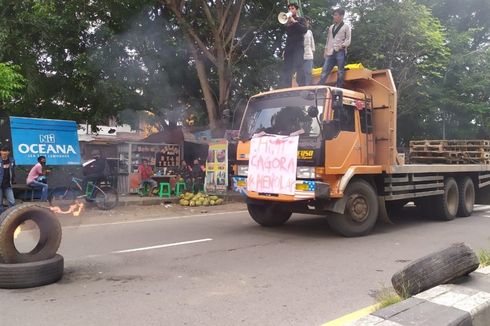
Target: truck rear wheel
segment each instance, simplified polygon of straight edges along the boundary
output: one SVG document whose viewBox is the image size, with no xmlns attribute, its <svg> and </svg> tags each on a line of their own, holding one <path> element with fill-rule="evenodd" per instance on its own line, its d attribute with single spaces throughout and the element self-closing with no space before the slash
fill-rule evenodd
<svg viewBox="0 0 490 326">
<path fill-rule="evenodd" d="M 475 189 L 473 181 L 470 177 L 466 177 L 458 181 L 459 201 L 459 206 L 457 216 L 462 217 L 467 217 L 471 215 L 473 211 L 475 202 Z"/>
<path fill-rule="evenodd" d="M 290 217 L 291 217 L 292 213 L 280 208 L 278 204 L 247 204 L 248 211 L 253 220 L 262 226 L 267 227 L 275 227 L 280 226 L 287 222 Z"/>
<path fill-rule="evenodd" d="M 344 193 L 346 200 L 346 205 L 344 214 L 337 214 L 328 217 L 328 223 L 333 230 L 343 236 L 348 237 L 352 237 L 363 236 L 369 234 L 373 228 L 377 220 L 379 209 L 379 205 L 376 192 L 372 185 L 363 180 L 355 180 L 349 185 Z"/>
<path fill-rule="evenodd" d="M 438 219 L 447 221 L 455 218 L 458 211 L 459 205 L 459 194 L 458 187 L 457 183 L 454 178 L 450 177 L 445 180 L 444 190 L 444 194 L 437 196 L 435 196 L 433 204 L 434 204 L 433 209 L 434 217 Z"/>
</svg>

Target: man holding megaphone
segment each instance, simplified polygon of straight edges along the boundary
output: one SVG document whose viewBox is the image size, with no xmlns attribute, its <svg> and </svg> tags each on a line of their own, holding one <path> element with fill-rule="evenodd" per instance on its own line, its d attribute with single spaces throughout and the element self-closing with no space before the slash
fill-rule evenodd
<svg viewBox="0 0 490 326">
<path fill-rule="evenodd" d="M 304 54 L 304 35 L 307 31 L 306 20 L 302 17 L 298 16 L 299 7 L 297 3 L 290 2 L 288 6 L 288 13 L 279 17 L 279 21 L 285 20 L 287 38 L 284 53 L 284 60 L 281 78 L 281 87 L 291 87 L 292 81 L 292 75 L 296 72 L 296 79 L 299 86 L 303 86 L 305 81 L 303 60 Z"/>
</svg>

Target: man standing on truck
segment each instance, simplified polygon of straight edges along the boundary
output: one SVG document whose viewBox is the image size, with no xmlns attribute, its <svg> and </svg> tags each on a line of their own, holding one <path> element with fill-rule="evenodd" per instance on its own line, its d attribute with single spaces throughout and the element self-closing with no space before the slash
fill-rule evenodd
<svg viewBox="0 0 490 326">
<path fill-rule="evenodd" d="M 8 206 L 11 207 L 15 205 L 15 200 L 12 187 L 14 180 L 15 176 L 14 171 L 15 167 L 15 163 L 14 159 L 10 155 L 10 151 L 9 147 L 4 145 L 0 149 L 0 161 L 1 165 L 0 170 L 0 213 L 3 212 L 3 198 L 5 197 L 8 203 Z"/>
<path fill-rule="evenodd" d="M 51 171 L 45 169 L 46 161 L 46 156 L 39 156 L 37 160 L 39 162 L 33 166 L 30 171 L 27 178 L 26 182 L 27 186 L 36 189 L 41 189 L 41 201 L 47 201 L 48 197 L 48 184 L 44 182 L 40 182 L 39 178 L 45 175 Z"/>
<path fill-rule="evenodd" d="M 296 73 L 296 79 L 299 86 L 303 86 L 305 81 L 304 70 L 304 35 L 307 31 L 306 22 L 304 18 L 297 15 L 299 8 L 298 3 L 289 3 L 288 8 L 291 14 L 286 24 L 286 35 L 287 35 L 284 53 L 284 60 L 280 86 L 284 88 L 291 87 L 293 73 Z"/>
<path fill-rule="evenodd" d="M 328 28 L 327 35 L 327 39 L 324 54 L 325 61 L 322 69 L 322 73 L 318 85 L 324 85 L 333 68 L 337 65 L 338 71 L 336 86 L 340 88 L 343 87 L 347 49 L 351 43 L 351 27 L 343 22 L 345 10 L 341 8 L 338 8 L 333 11 L 333 17 L 334 23 Z"/>
</svg>

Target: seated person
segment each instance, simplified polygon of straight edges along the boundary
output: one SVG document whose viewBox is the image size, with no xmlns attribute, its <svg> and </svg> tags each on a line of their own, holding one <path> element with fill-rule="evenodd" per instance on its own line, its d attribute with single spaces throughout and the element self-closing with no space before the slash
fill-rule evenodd
<svg viewBox="0 0 490 326">
<path fill-rule="evenodd" d="M 107 175 L 108 166 L 106 158 L 101 157 L 101 154 L 99 150 L 93 150 L 92 153 L 93 160 L 89 161 L 90 162 L 84 164 L 83 169 L 83 184 L 82 182 L 83 191 L 86 192 L 88 182 L 98 183 L 99 182 L 106 179 Z"/>
<path fill-rule="evenodd" d="M 38 163 L 35 164 L 31 169 L 27 177 L 26 182 L 27 186 L 32 187 L 30 188 L 41 190 L 41 201 L 48 201 L 48 183 L 39 181 L 47 174 L 51 171 L 45 169 L 46 161 L 46 156 L 39 156 L 37 159 Z"/>
<path fill-rule="evenodd" d="M 147 185 L 150 187 L 149 190 L 149 194 L 151 195 L 153 194 L 153 190 L 158 186 L 158 183 L 154 180 L 150 178 L 154 175 L 153 169 L 149 164 L 149 163 L 147 159 L 143 159 L 141 164 L 139 165 L 138 169 L 138 173 L 140 176 L 140 188 L 144 190 Z"/>
<path fill-rule="evenodd" d="M 181 166 L 177 174 L 178 174 L 185 184 L 186 188 L 186 190 L 191 190 L 192 186 L 192 181 L 193 183 L 192 176 L 192 170 L 190 166 L 188 165 L 187 165 L 186 161 L 182 161 Z"/>
</svg>

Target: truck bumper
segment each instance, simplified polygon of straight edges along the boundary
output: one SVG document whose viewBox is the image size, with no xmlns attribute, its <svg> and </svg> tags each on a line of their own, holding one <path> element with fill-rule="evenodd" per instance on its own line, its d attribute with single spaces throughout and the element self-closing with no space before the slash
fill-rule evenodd
<svg viewBox="0 0 490 326">
<path fill-rule="evenodd" d="M 247 177 L 235 176 L 233 179 L 233 190 L 240 193 L 245 196 L 255 199 L 269 201 L 293 202 L 296 201 L 309 201 L 314 200 L 325 201 L 330 200 L 330 184 L 313 180 L 296 180 L 295 195 L 267 194 L 254 192 L 250 192 L 246 190 Z"/>
</svg>

